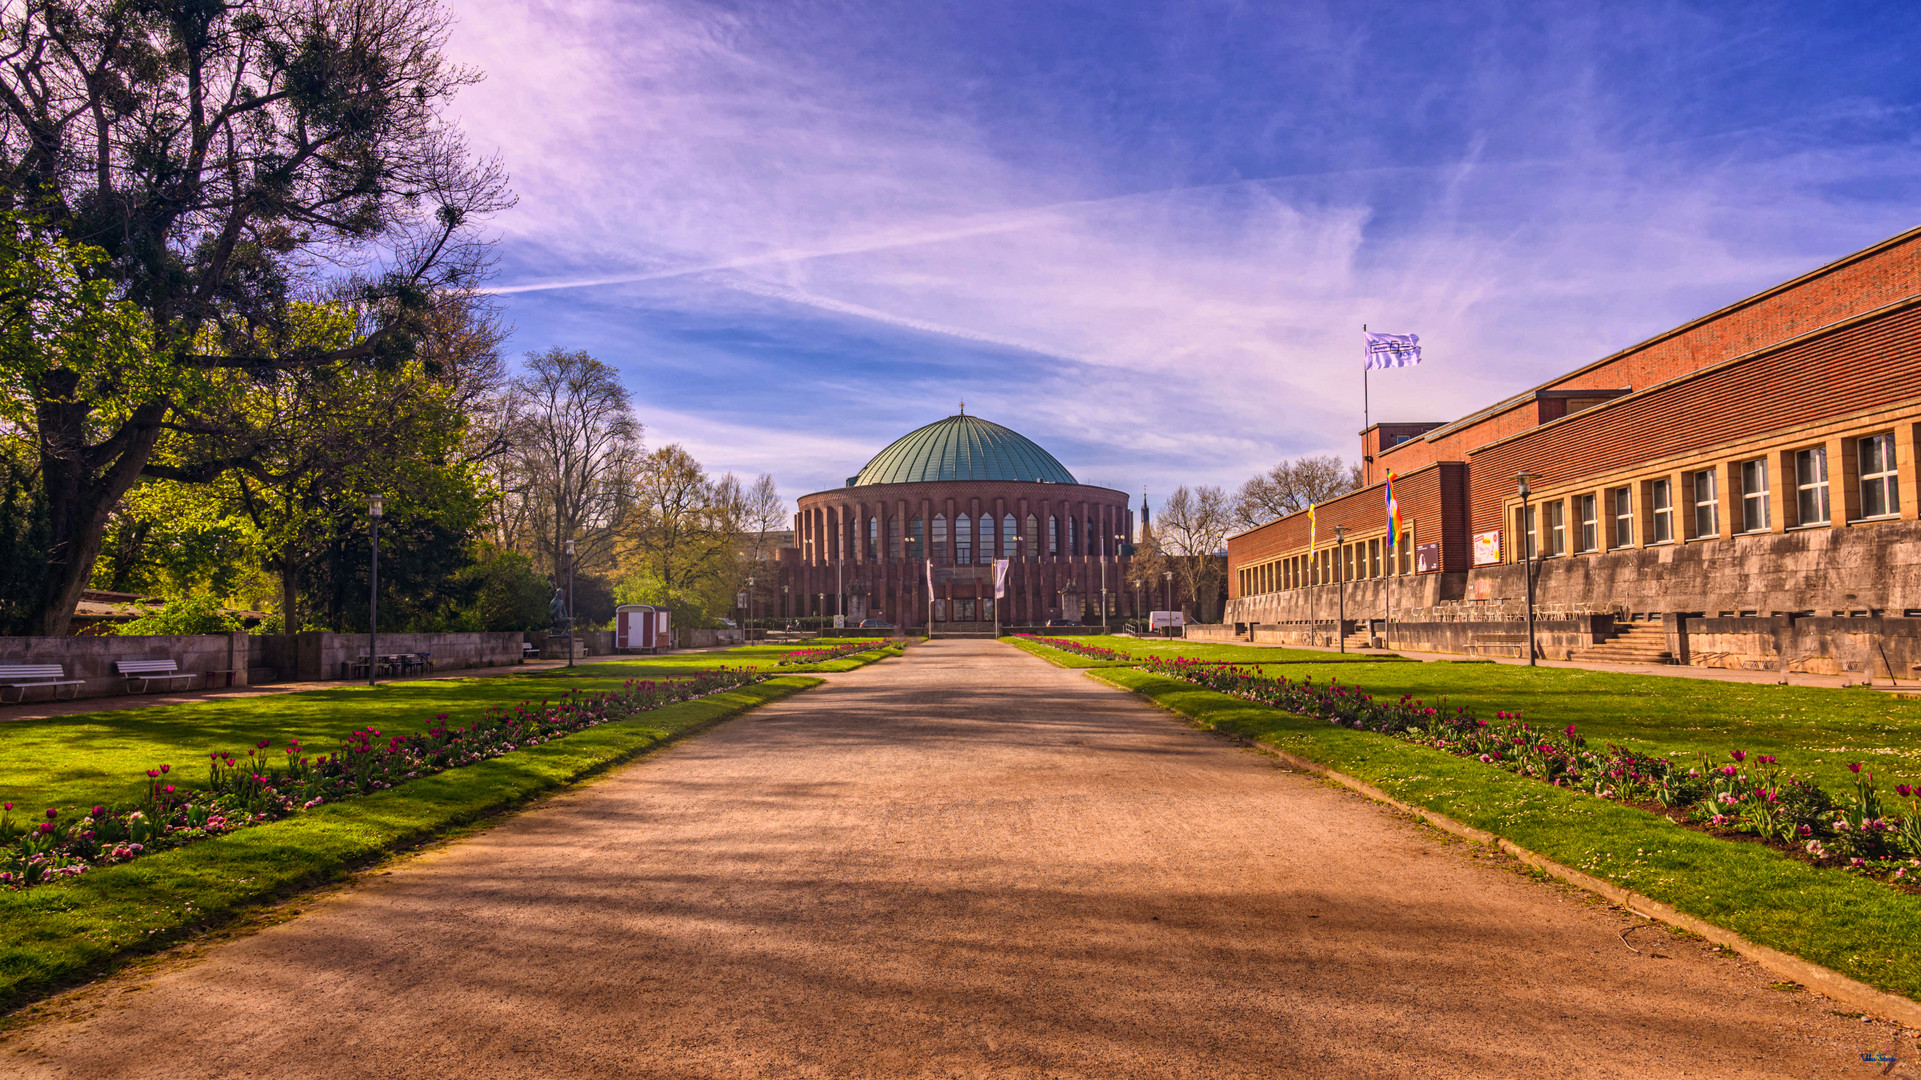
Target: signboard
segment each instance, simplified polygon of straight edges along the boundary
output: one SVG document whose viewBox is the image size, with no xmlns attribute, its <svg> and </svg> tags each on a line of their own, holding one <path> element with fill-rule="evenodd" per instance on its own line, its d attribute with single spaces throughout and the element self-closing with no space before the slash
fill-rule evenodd
<svg viewBox="0 0 1921 1080">
<path fill-rule="evenodd" d="M 1499 529 L 1486 532 L 1476 533 L 1473 537 L 1473 565 L 1477 567 L 1498 564 L 1501 560 L 1501 537 Z"/>
<path fill-rule="evenodd" d="M 1417 545 L 1415 549 L 1416 561 L 1416 573 L 1426 573 L 1437 572 L 1441 569 L 1440 546 L 1439 542 L 1430 542 Z"/>
<path fill-rule="evenodd" d="M 1151 611 L 1150 616 L 1150 630 L 1157 630 L 1167 628 L 1178 628 L 1184 626 L 1184 614 L 1180 611 Z"/>
<path fill-rule="evenodd" d="M 846 616 L 843 614 L 837 614 L 833 617 L 834 621 L 833 624 L 834 628 L 839 629 L 845 628 L 846 622 Z"/>
<path fill-rule="evenodd" d="M 748 605 L 748 595 L 745 591 L 737 594 L 737 599 L 736 608 L 745 609 Z"/>
</svg>

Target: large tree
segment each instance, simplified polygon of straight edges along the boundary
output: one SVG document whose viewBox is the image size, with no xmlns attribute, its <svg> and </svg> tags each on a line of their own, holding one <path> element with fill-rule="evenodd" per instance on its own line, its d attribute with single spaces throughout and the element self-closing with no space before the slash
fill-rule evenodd
<svg viewBox="0 0 1921 1080">
<path fill-rule="evenodd" d="M 473 226 L 510 200 L 495 164 L 474 159 L 444 116 L 448 99 L 479 76 L 442 58 L 449 17 L 429 0 L 25 0 L 0 8 L 0 208 L 28 215 L 59 240 L 100 250 L 104 257 L 88 271 L 146 319 L 150 354 L 105 364 L 28 367 L 0 356 L 0 375 L 35 404 L 31 421 L 51 529 L 49 571 L 31 621 L 39 634 L 64 634 L 119 498 L 144 474 L 206 483 L 243 458 L 250 448 L 233 446 L 227 459 L 155 461 L 162 441 L 173 429 L 201 429 L 251 379 L 337 364 L 390 366 L 408 358 L 442 291 L 469 289 L 487 261 Z M 351 342 L 324 350 L 293 346 L 283 327 L 293 300 L 352 299 L 363 317 Z"/>
<path fill-rule="evenodd" d="M 612 568 L 616 534 L 634 500 L 634 484 L 640 467 L 642 426 L 633 413 L 630 398 L 613 368 L 584 352 L 555 349 L 526 356 L 524 371 L 493 408 L 493 423 L 504 433 L 511 449 L 496 462 L 494 480 L 500 495 L 493 514 L 497 544 L 525 552 L 557 583 L 564 568 L 561 555 L 568 540 L 576 542 L 576 566 L 596 573 Z"/>
<path fill-rule="evenodd" d="M 1169 496 L 1157 515 L 1155 526 L 1161 557 L 1175 574 L 1195 604 L 1194 618 L 1200 622 L 1213 622 L 1220 617 L 1218 602 L 1225 582 L 1226 562 L 1224 555 L 1227 537 L 1233 527 L 1228 497 L 1220 487 L 1201 485 L 1191 489 L 1182 485 Z"/>
<path fill-rule="evenodd" d="M 1239 529 L 1249 529 L 1306 509 L 1308 505 L 1322 502 L 1360 487 L 1362 476 L 1360 466 L 1348 464 L 1332 453 L 1283 461 L 1244 482 L 1232 499 L 1233 525 Z"/>
</svg>

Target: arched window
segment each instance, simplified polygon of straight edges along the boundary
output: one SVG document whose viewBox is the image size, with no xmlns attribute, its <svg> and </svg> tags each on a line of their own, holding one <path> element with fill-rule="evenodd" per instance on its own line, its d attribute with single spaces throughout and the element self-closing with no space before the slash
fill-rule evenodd
<svg viewBox="0 0 1921 1080">
<path fill-rule="evenodd" d="M 887 539 L 885 557 L 888 561 L 899 561 L 903 556 L 901 549 L 903 539 L 902 532 L 902 518 L 898 515 L 891 515 L 888 520 Z"/>
<path fill-rule="evenodd" d="M 1067 536 L 1066 541 L 1067 551 L 1069 555 L 1079 554 L 1080 550 L 1079 543 L 1079 532 L 1077 520 L 1070 517 L 1067 521 Z"/>
<path fill-rule="evenodd" d="M 1011 514 L 1005 514 L 1001 523 L 1001 557 L 1010 559 L 1018 556 L 1016 531 L 1017 527 L 1016 518 Z"/>
<path fill-rule="evenodd" d="M 990 565 L 994 557 L 994 523 L 991 514 L 983 513 L 978 520 L 979 526 L 978 562 Z"/>
<path fill-rule="evenodd" d="M 1036 515 L 1030 513 L 1026 518 L 1025 533 L 1025 556 L 1029 558 L 1038 558 L 1040 554 L 1040 546 L 1038 520 Z"/>
<path fill-rule="evenodd" d="M 1086 553 L 1091 556 L 1100 556 L 1105 554 L 1105 538 L 1100 535 L 1095 519 L 1089 518 L 1086 522 L 1085 536 L 1086 542 Z"/>
<path fill-rule="evenodd" d="M 1060 539 L 1059 532 L 1059 519 L 1051 514 L 1048 519 L 1047 552 L 1048 556 L 1056 556 L 1060 553 L 1059 546 Z"/>
<path fill-rule="evenodd" d="M 926 557 L 924 526 L 923 519 L 917 515 L 911 519 L 905 549 L 905 558 L 912 560 L 918 560 Z"/>
<path fill-rule="evenodd" d="M 932 558 L 938 563 L 945 563 L 948 558 L 948 520 L 944 514 L 939 514 L 934 517 L 932 525 Z"/>
<path fill-rule="evenodd" d="M 871 562 L 877 560 L 880 542 L 879 537 L 879 518 L 870 516 L 867 522 L 868 526 L 865 555 L 865 560 Z"/>
<path fill-rule="evenodd" d="M 973 522 L 969 515 L 962 513 L 955 520 L 955 563 L 966 564 L 973 562 Z"/>
</svg>

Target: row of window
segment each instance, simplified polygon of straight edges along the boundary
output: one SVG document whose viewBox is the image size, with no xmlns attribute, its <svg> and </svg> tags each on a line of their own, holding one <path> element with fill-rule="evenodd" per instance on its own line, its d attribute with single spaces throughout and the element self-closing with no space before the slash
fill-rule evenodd
<svg viewBox="0 0 1921 1080">
<path fill-rule="evenodd" d="M 1265 594 L 1342 581 L 1364 580 L 1386 576 L 1411 574 L 1414 570 L 1413 525 L 1406 526 L 1398 551 L 1386 552 L 1386 537 L 1330 546 L 1312 554 L 1305 553 L 1240 569 L 1237 596 Z"/>
<path fill-rule="evenodd" d="M 1637 546 L 1636 485 L 1628 485 L 1532 505 L 1517 514 L 1516 530 L 1524 539 L 1524 557 L 1530 558 L 1589 553 Z M 1680 477 L 1682 491 L 1675 490 L 1675 480 L 1664 476 L 1638 484 L 1646 512 L 1642 524 L 1649 545 L 1722 536 L 1719 468 L 1689 470 Z M 1880 432 L 1851 440 L 1854 470 L 1850 521 L 1897 517 L 1901 511 L 1894 433 Z M 1794 519 L 1784 527 L 1808 527 L 1834 524 L 1828 446 L 1821 445 L 1791 450 L 1773 458 L 1792 471 L 1792 499 L 1783 503 Z M 1728 477 L 1739 486 L 1729 506 L 1740 519 L 1730 523 L 1733 534 L 1769 532 L 1774 528 L 1771 457 L 1760 457 L 1729 464 Z M 1677 530 L 1677 524 L 1688 526 L 1684 535 Z"/>
<path fill-rule="evenodd" d="M 1006 514 L 997 522 L 992 515 L 959 515 L 951 521 L 942 513 L 932 519 L 931 539 L 918 514 L 907 522 L 904 535 L 900 515 L 887 517 L 884 545 L 881 517 L 867 517 L 864 532 L 854 529 L 855 557 L 867 562 L 917 560 L 929 552 L 937 564 L 989 564 L 996 558 L 1038 558 L 1044 550 L 1047 556 L 1110 555 L 1118 552 L 1118 536 L 1103 544 L 1096 520 L 1047 516 L 1045 549 L 1041 543 L 1041 520 L 1035 514 L 1026 515 L 1024 531 L 1013 514 Z M 834 551 L 824 553 L 830 559 Z"/>
</svg>

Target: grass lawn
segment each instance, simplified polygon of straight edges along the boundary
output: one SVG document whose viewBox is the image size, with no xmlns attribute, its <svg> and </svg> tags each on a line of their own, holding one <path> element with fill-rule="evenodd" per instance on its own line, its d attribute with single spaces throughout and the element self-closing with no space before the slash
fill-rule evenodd
<svg viewBox="0 0 1921 1080">
<path fill-rule="evenodd" d="M 1155 656 L 1166 658 L 1181 656 L 1199 660 L 1286 664 L 1317 663 L 1406 662 L 1404 658 L 1391 654 L 1329 653 L 1317 650 L 1185 641 L 1181 639 L 1136 638 L 1114 635 L 1088 635 L 1062 639 L 1119 652 L 1133 659 L 1122 661 L 1099 660 L 1055 649 L 1024 638 L 1006 637 L 1001 639 L 1065 667 L 1074 668 L 1125 666 Z"/>
<path fill-rule="evenodd" d="M 1406 663 L 1359 668 L 1354 665 L 1278 666 L 1260 668 L 1267 675 L 1356 684 L 1378 697 L 1414 696 L 1432 704 L 1465 704 L 1489 719 L 1497 711 L 1519 711 L 1526 721 L 1547 729 L 1574 724 L 1592 746 L 1613 741 L 1689 763 L 1702 754 L 1723 765 L 1732 749 L 1777 756 L 1786 771 L 1811 777 L 1836 795 L 1853 787 L 1847 764 L 1857 762 L 1876 774 L 1878 786 L 1890 800 L 1893 783 L 1921 780 L 1921 702 L 1865 690 L 1752 684 L 1586 670 L 1495 664 Z"/>
<path fill-rule="evenodd" d="M 629 679 L 690 675 L 723 666 L 754 668 L 782 674 L 849 670 L 899 652 L 899 647 L 816 665 L 776 667 L 779 658 L 794 649 L 790 646 L 760 645 L 725 651 L 638 658 L 486 678 L 417 680 L 249 698 L 237 698 L 0 723 L 0 799 L 36 812 L 42 808 L 135 802 L 146 784 L 145 770 L 169 763 L 192 785 L 204 781 L 210 751 L 244 751 L 263 739 L 272 741 L 274 754 L 294 736 L 317 753 L 331 752 L 350 732 L 371 726 L 392 735 L 426 731 L 437 714 L 446 713 L 460 727 L 492 706 L 556 698 L 575 688 L 591 692 L 616 689 Z"/>
<path fill-rule="evenodd" d="M 391 851 L 467 823 L 640 754 L 668 739 L 818 684 L 820 679 L 791 676 L 660 709 L 361 797 L 118 865 L 97 869 L 70 881 L 0 894 L 0 1009 L 100 972 L 126 956 L 216 926 L 248 907 L 329 879 Z M 245 708 L 292 707 L 317 710 L 297 714 L 320 724 L 319 706 L 330 705 L 335 715 L 325 722 L 351 728 L 385 722 L 377 717 L 436 698 L 467 706 L 484 703 L 463 693 L 519 680 L 495 679 L 450 688 L 424 683 L 371 692 L 326 691 L 321 702 L 298 707 L 289 697 L 223 702 Z M 251 723 L 235 712 L 222 712 L 196 730 L 229 733 Z M 175 710 L 159 708 L 111 715 L 158 717 Z"/>
<path fill-rule="evenodd" d="M 1501 836 L 1561 863 L 1627 887 L 1771 947 L 1800 956 L 1881 988 L 1921 1000 L 1921 898 L 1838 870 L 1815 868 L 1757 844 L 1721 839 L 1676 826 L 1653 814 L 1543 784 L 1489 766 L 1382 735 L 1341 728 L 1133 669 L 1107 669 L 1089 675 L 1138 692 L 1207 727 L 1252 737 L 1375 784 L 1396 797 Z M 1759 713 L 1754 725 L 1788 723 L 1805 737 L 1825 729 L 1825 723 L 1805 714 L 1831 702 L 1858 732 L 1885 723 L 1886 709 L 1909 704 L 1851 698 L 1846 692 L 1753 687 L 1810 698 L 1715 699 L 1739 686 L 1652 677 L 1599 675 L 1600 682 L 1506 682 L 1507 678 L 1594 674 L 1563 670 L 1476 666 L 1459 668 L 1458 697 L 1532 690 L 1542 710 L 1588 708 L 1600 727 L 1610 710 L 1625 713 L 1628 724 L 1668 715 L 1670 706 L 1707 708 L 1722 725 L 1733 723 L 1743 699 Z M 1432 664 L 1367 667 L 1364 685 L 1380 677 L 1449 679 Z M 1691 730 L 1692 720 L 1684 714 L 1666 721 L 1678 730 Z"/>
</svg>

